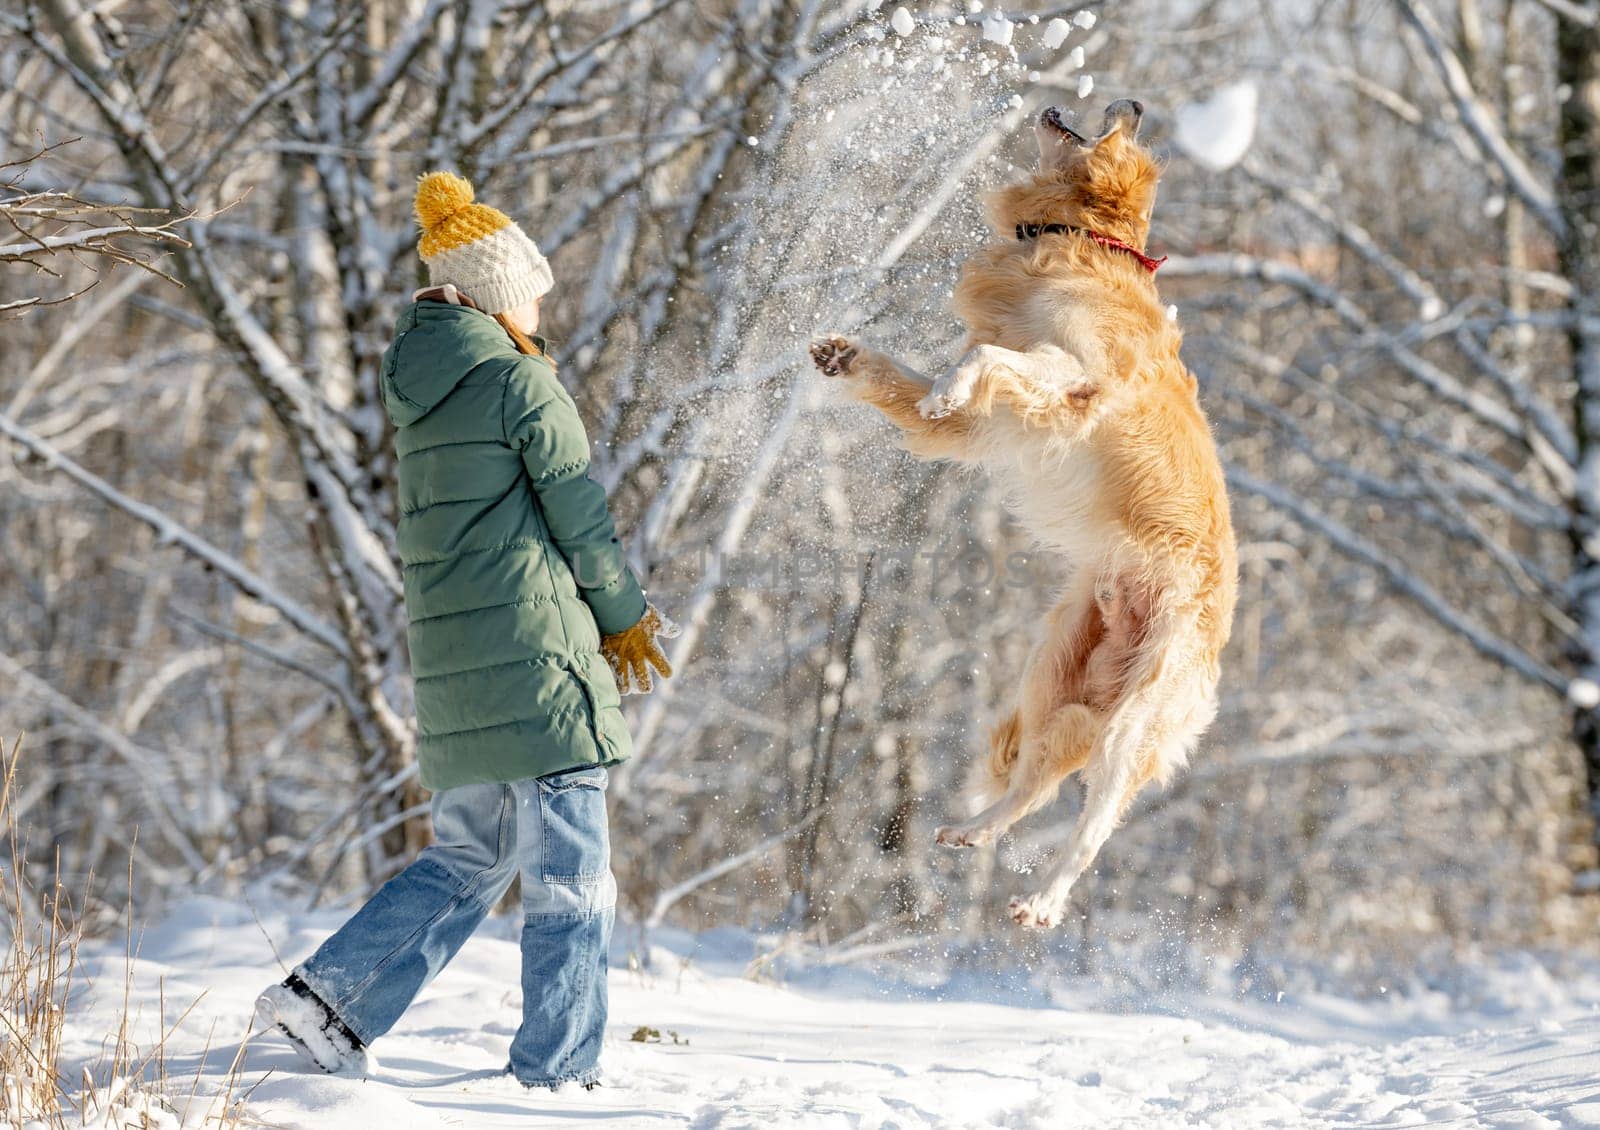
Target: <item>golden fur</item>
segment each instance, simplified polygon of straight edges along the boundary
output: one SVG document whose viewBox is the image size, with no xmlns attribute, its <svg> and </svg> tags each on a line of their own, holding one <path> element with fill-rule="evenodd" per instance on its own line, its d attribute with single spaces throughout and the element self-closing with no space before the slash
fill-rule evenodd
<svg viewBox="0 0 1600 1130">
<path fill-rule="evenodd" d="M 1214 716 L 1220 654 L 1228 638 L 1236 599 L 1236 553 L 1223 474 L 1193 377 L 1180 360 L 1181 333 L 1160 302 L 1153 276 L 1132 253 L 1092 240 L 1089 230 L 1144 248 L 1161 169 L 1135 137 L 1142 106 L 1113 102 L 1094 141 L 1079 136 L 1051 109 L 1039 119 L 1040 171 L 990 197 L 996 236 L 964 264 L 953 302 L 968 331 L 963 359 L 933 382 L 865 345 L 834 336 L 813 345 L 816 365 L 897 425 L 909 450 L 920 456 L 982 466 L 1001 481 L 1013 509 L 1032 534 L 1067 558 L 1069 577 L 1027 666 L 1017 700 L 994 730 L 985 770 L 989 807 L 966 823 L 938 830 L 938 841 L 954 847 L 988 843 L 1021 817 L 1050 801 L 1068 774 L 1085 770 L 1085 808 L 1062 857 L 1037 893 L 1010 904 L 1019 924 L 1048 926 L 1058 922 L 1071 890 L 1142 786 L 1171 776 Z M 1064 224 L 1076 230 L 1014 240 L 1017 224 Z"/>
</svg>

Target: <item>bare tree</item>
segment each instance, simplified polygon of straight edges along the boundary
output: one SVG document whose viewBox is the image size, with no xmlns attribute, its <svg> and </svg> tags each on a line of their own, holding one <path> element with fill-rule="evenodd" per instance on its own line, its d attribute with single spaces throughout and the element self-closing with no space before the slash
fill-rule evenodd
<svg viewBox="0 0 1600 1130">
<path fill-rule="evenodd" d="M 1303 54 L 1290 57 L 1302 103 L 1286 115 L 1337 122 L 1356 146 L 1350 165 L 1316 165 L 1280 131 L 1263 141 L 1237 174 L 1240 183 L 1299 237 L 1301 251 L 1292 257 L 1240 251 L 1174 256 L 1168 276 L 1231 281 L 1294 298 L 1313 320 L 1291 327 L 1279 313 L 1244 317 L 1247 332 L 1209 340 L 1213 388 L 1240 412 L 1241 426 L 1267 427 L 1300 472 L 1265 479 L 1234 463 L 1231 482 L 1284 510 L 1363 564 L 1480 652 L 1534 683 L 1573 699 L 1576 737 L 1588 766 L 1590 794 L 1600 806 L 1600 603 L 1596 603 L 1594 442 L 1600 402 L 1597 274 L 1600 32 L 1593 7 L 1505 1 L 1499 41 L 1486 43 L 1478 0 L 1453 5 L 1454 33 L 1424 0 L 1395 0 L 1398 53 L 1371 50 L 1365 34 L 1318 20 Z M 1418 252 L 1418 224 L 1451 230 L 1451 254 Z M 1491 572 L 1502 588 L 1486 595 L 1473 582 Z M 1251 375 L 1231 388 L 1219 376 L 1224 367 Z M 1326 414 L 1342 422 L 1332 431 L 1313 422 Z M 1436 553 L 1459 564 L 1441 571 Z"/>
<path fill-rule="evenodd" d="M 858 330 L 931 367 L 947 361 L 960 332 L 944 307 L 955 267 L 985 235 L 979 196 L 1032 159 L 1025 121 L 1043 103 L 1142 96 L 1159 146 L 1179 104 L 1240 76 L 1262 85 L 1265 116 L 1244 166 L 1216 176 L 1174 154 L 1155 221 L 1163 271 L 1239 491 L 1245 594 L 1221 722 L 1184 785 L 1141 806 L 1086 897 L 1086 941 L 1154 917 L 1198 937 L 1325 944 L 1330 921 L 1380 940 L 1415 929 L 1522 939 L 1571 928 L 1570 758 L 1546 694 L 1581 673 L 1573 532 L 1580 452 L 1572 393 L 1574 270 L 1560 260 L 1559 83 L 1550 47 L 1562 27 L 1589 35 L 1585 6 L 1513 0 L 1484 11 L 1396 6 L 1374 24 L 1340 10 L 1221 0 L 1184 12 L 1140 0 L 966 12 L 915 3 L 904 36 L 881 5 L 803 0 L 408 0 L 245 7 L 30 0 L 0 12 L 0 123 L 8 153 L 31 153 L 36 136 L 82 135 L 29 173 L 28 189 L 185 215 L 184 245 L 145 245 L 185 291 L 125 269 L 69 308 L 7 323 L 8 370 L 0 375 L 1 717 L 37 728 L 38 778 L 24 798 L 77 869 L 90 869 L 143 822 L 141 871 L 166 889 L 268 874 L 321 896 L 377 879 L 421 841 L 390 445 L 377 387 L 392 318 L 418 280 L 409 200 L 417 173 L 451 166 L 530 228 L 556 269 L 545 317 L 636 563 L 657 601 L 686 623 L 667 691 L 628 703 L 640 755 L 613 776 L 619 881 L 644 920 L 780 922 L 845 952 L 914 943 L 920 930 L 993 927 L 1013 869 L 1036 864 L 1038 822 L 974 865 L 927 849 L 931 826 L 960 804 L 967 766 L 1021 662 L 1049 586 L 986 485 L 905 459 L 867 417 L 832 402 L 803 359 L 811 333 Z M 1102 16 L 1055 49 L 1045 29 L 1085 8 Z M 1071 795 L 1037 821 L 1070 818 Z"/>
</svg>

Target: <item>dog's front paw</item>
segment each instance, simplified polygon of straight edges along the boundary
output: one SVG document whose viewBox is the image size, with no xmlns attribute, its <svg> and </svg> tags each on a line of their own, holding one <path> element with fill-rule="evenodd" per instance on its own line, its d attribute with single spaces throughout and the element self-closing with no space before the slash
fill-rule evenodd
<svg viewBox="0 0 1600 1130">
<path fill-rule="evenodd" d="M 1061 917 L 1060 909 L 1047 904 L 1041 896 L 1036 895 L 1028 898 L 1014 898 L 1009 902 L 1008 912 L 1013 921 L 1022 926 L 1048 928 L 1058 925 Z"/>
<path fill-rule="evenodd" d="M 989 841 L 979 835 L 974 834 L 968 829 L 961 826 L 945 826 L 937 829 L 934 840 L 940 845 L 953 848 L 967 848 L 981 846 Z"/>
<path fill-rule="evenodd" d="M 859 355 L 859 348 L 848 339 L 838 336 L 831 336 L 814 342 L 810 348 L 811 359 L 820 372 L 828 376 L 835 377 L 848 374 Z"/>
</svg>

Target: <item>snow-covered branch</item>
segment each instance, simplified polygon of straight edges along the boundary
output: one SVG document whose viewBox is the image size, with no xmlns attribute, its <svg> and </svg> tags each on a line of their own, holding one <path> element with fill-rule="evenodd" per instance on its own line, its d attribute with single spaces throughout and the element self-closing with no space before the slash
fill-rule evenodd
<svg viewBox="0 0 1600 1130">
<path fill-rule="evenodd" d="M 175 545 L 233 583 L 241 592 L 278 612 L 291 625 L 341 657 L 347 657 L 345 640 L 337 631 L 298 602 L 281 593 L 235 559 L 183 527 L 157 509 L 128 497 L 9 417 L 0 412 L 0 433 L 25 448 L 49 469 L 60 472 L 108 504 L 153 529 L 159 543 Z"/>
<path fill-rule="evenodd" d="M 1228 481 L 1232 486 L 1261 497 L 1308 525 L 1342 552 L 1378 570 L 1396 590 L 1403 593 L 1447 627 L 1467 640 L 1475 649 L 1545 686 L 1564 694 L 1568 680 L 1543 661 L 1506 641 L 1492 630 L 1474 622 L 1444 599 L 1434 587 L 1397 559 L 1312 506 L 1288 489 L 1235 468 L 1228 468 Z"/>
<path fill-rule="evenodd" d="M 153 821 L 155 834 L 176 850 L 194 877 L 204 873 L 209 865 L 184 831 L 189 822 L 181 818 L 169 799 L 171 776 L 169 754 L 144 747 L 105 723 L 32 672 L 14 657 L 0 651 L 0 676 L 11 682 L 21 693 L 37 700 L 46 708 L 63 716 L 75 727 L 116 754 L 132 771 L 128 778 L 140 791 L 155 817 Z"/>
<path fill-rule="evenodd" d="M 1396 5 L 1409 26 L 1418 34 L 1428 55 L 1432 59 L 1462 121 L 1482 150 L 1499 168 L 1509 184 L 1556 239 L 1566 232 L 1566 221 L 1557 207 L 1554 193 L 1537 176 L 1512 146 L 1494 119 L 1494 115 L 1475 89 L 1471 79 L 1457 54 L 1446 45 L 1443 31 L 1431 10 L 1417 0 L 1395 0 Z"/>
<path fill-rule="evenodd" d="M 1288 286 L 1336 314 L 1345 324 L 1363 335 L 1362 342 L 1387 354 L 1411 377 L 1449 403 L 1469 412 L 1473 417 L 1509 438 L 1527 442 L 1528 421 L 1507 406 L 1466 386 L 1459 378 L 1417 354 L 1401 338 L 1377 325 L 1360 306 L 1332 285 L 1320 281 L 1296 266 L 1256 256 L 1226 253 L 1190 256 L 1171 255 L 1163 269 L 1168 276 L 1222 276 Z"/>
<path fill-rule="evenodd" d="M 157 264 L 165 250 L 190 246 L 178 229 L 193 219 L 193 214 L 176 214 L 166 209 L 99 203 L 62 190 L 33 190 L 26 187 L 31 169 L 44 157 L 60 149 L 61 143 L 43 147 L 29 157 L 0 165 L 0 264 L 24 264 L 47 276 L 62 277 L 53 264 L 61 256 L 89 266 L 98 261 L 135 267 L 174 283 L 178 281 Z M 58 304 L 82 293 L 81 289 L 60 297 L 33 296 L 5 301 L 4 309 L 21 309 Z"/>
<path fill-rule="evenodd" d="M 823 810 L 819 808 L 813 810 L 803 819 L 784 830 L 759 841 L 748 848 L 718 862 L 659 892 L 643 924 L 648 930 L 661 926 L 673 906 L 697 889 L 729 874 L 761 858 L 810 827 L 822 814 Z"/>
</svg>

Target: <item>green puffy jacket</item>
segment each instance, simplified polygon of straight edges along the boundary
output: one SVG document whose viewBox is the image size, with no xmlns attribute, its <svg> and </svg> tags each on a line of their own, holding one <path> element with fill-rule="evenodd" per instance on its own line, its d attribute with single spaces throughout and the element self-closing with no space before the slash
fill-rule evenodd
<svg viewBox="0 0 1600 1130">
<path fill-rule="evenodd" d="M 421 782 L 434 790 L 475 782 L 520 780 L 581 766 L 618 763 L 632 751 L 613 674 L 599 651 L 600 636 L 630 628 L 645 611 L 645 598 L 626 562 L 601 487 L 588 477 L 589 442 L 574 403 L 544 359 L 522 355 L 494 319 L 469 307 L 424 300 L 405 309 L 382 363 L 381 394 L 396 431 L 400 519 L 398 528 L 418 722 Z"/>
</svg>

